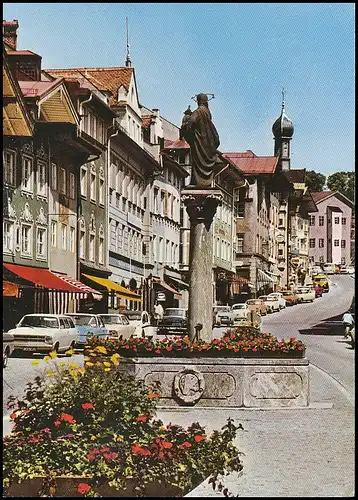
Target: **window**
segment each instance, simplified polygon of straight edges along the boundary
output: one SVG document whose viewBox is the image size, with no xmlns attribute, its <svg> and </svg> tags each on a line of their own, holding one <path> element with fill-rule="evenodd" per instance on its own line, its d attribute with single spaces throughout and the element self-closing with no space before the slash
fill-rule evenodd
<svg viewBox="0 0 358 500">
<path fill-rule="evenodd" d="M 321 239 L 320 237 L 319 242 L 319 248 L 323 248 L 324 246 L 324 239 Z"/>
<path fill-rule="evenodd" d="M 32 192 L 33 190 L 33 174 L 32 176 L 33 168 L 33 161 L 31 158 L 23 157 L 22 176 L 22 189 L 28 191 Z"/>
<path fill-rule="evenodd" d="M 80 230 L 80 258 L 84 259 L 85 257 L 85 231 Z"/>
<path fill-rule="evenodd" d="M 310 215 L 309 218 L 309 224 L 310 226 L 314 226 L 315 224 L 315 216 Z"/>
<path fill-rule="evenodd" d="M 96 175 L 93 173 L 91 173 L 90 180 L 90 198 L 92 201 L 96 201 Z"/>
<path fill-rule="evenodd" d="M 102 205 L 104 205 L 104 179 L 100 178 L 99 183 L 99 203 Z"/>
<path fill-rule="evenodd" d="M 324 256 L 319 256 L 319 261 L 320 263 L 324 263 L 324 260 L 325 262 Z"/>
<path fill-rule="evenodd" d="M 75 199 L 75 175 L 72 173 L 70 173 L 69 176 L 69 195 L 71 199 Z"/>
<path fill-rule="evenodd" d="M 339 224 L 340 220 L 340 218 L 338 217 L 334 217 L 334 222 L 335 224 Z"/>
<path fill-rule="evenodd" d="M 36 253 L 37 257 L 44 258 L 45 258 L 46 254 L 46 230 L 42 228 L 37 228 L 36 245 Z"/>
<path fill-rule="evenodd" d="M 341 221 L 342 221 L 342 225 L 346 225 L 346 218 L 342 218 Z"/>
<path fill-rule="evenodd" d="M 324 224 L 324 216 L 319 216 L 319 226 L 323 226 Z"/>
<path fill-rule="evenodd" d="M 67 225 L 63 224 L 61 224 L 61 245 L 63 250 L 67 250 Z"/>
<path fill-rule="evenodd" d="M 309 247 L 311 248 L 315 248 L 315 239 L 313 238 L 311 239 L 309 239 Z"/>
<path fill-rule="evenodd" d="M 87 170 L 85 167 L 81 167 L 80 181 L 81 189 L 81 196 L 87 197 Z"/>
<path fill-rule="evenodd" d="M 126 210 L 126 199 L 124 198 L 122 198 L 122 211 L 125 212 Z"/>
<path fill-rule="evenodd" d="M 238 234 L 237 237 L 237 253 L 243 253 L 244 251 L 244 234 Z"/>
<path fill-rule="evenodd" d="M 21 230 L 21 253 L 25 255 L 31 255 L 31 226 L 23 224 L 22 223 Z"/>
<path fill-rule="evenodd" d="M 95 236 L 92 234 L 90 234 L 89 249 L 89 260 L 93 262 L 94 262 L 95 258 Z"/>
<path fill-rule="evenodd" d="M 346 248 L 346 240 L 341 240 L 341 248 Z"/>
<path fill-rule="evenodd" d="M 120 194 L 116 192 L 116 207 L 119 208 L 120 206 Z"/>
<path fill-rule="evenodd" d="M 99 240 L 99 263 L 102 264 L 104 263 L 104 238 L 100 237 Z"/>
<path fill-rule="evenodd" d="M 51 245 L 52 247 L 56 247 L 57 245 L 57 221 L 51 221 Z"/>
<path fill-rule="evenodd" d="M 283 218 L 279 218 L 279 221 L 278 226 L 283 226 L 284 224 Z"/>
<path fill-rule="evenodd" d="M 75 229 L 74 227 L 70 227 L 69 240 L 69 249 L 73 254 L 75 251 Z"/>
<path fill-rule="evenodd" d="M 337 247 L 339 246 L 339 239 L 335 239 L 334 242 L 334 246 Z"/>
<path fill-rule="evenodd" d="M 5 151 L 4 154 L 4 182 L 7 184 L 11 185 L 15 185 L 15 160 L 16 156 L 15 152 L 9 151 Z"/>
<path fill-rule="evenodd" d="M 66 195 L 66 170 L 63 168 L 61 168 L 60 171 L 60 192 Z"/>
<path fill-rule="evenodd" d="M 55 163 L 51 163 L 51 187 L 53 190 L 57 190 L 57 166 Z"/>
<path fill-rule="evenodd" d="M 109 188 L 109 205 L 112 205 L 112 199 L 114 190 L 111 188 Z"/>
<path fill-rule="evenodd" d="M 4 252 L 13 250 L 13 231 L 14 225 L 13 223 L 8 221 L 4 221 L 3 226 L 3 246 Z"/>
<path fill-rule="evenodd" d="M 43 162 L 38 161 L 37 166 L 37 194 L 39 195 L 46 196 L 46 164 Z"/>
</svg>

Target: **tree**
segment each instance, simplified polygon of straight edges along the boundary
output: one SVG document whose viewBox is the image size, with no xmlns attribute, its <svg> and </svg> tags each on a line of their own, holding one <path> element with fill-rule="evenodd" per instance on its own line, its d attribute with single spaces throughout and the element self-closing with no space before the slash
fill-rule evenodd
<svg viewBox="0 0 358 500">
<path fill-rule="evenodd" d="M 355 172 L 336 172 L 336 173 L 329 175 L 327 181 L 327 187 L 332 191 L 337 191 L 346 196 L 349 200 L 354 201 L 355 176 Z"/>
<path fill-rule="evenodd" d="M 305 182 L 310 192 L 317 192 L 322 191 L 325 185 L 326 181 L 326 176 L 320 173 L 318 173 L 314 171 L 306 171 L 306 175 Z"/>
</svg>

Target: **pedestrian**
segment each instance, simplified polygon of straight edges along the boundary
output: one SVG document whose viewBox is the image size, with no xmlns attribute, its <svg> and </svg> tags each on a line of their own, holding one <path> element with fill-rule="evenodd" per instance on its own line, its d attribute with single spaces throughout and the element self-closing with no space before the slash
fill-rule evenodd
<svg viewBox="0 0 358 500">
<path fill-rule="evenodd" d="M 156 323 L 157 326 L 158 324 L 163 317 L 164 313 L 164 310 L 162 305 L 161 305 L 158 301 L 154 307 L 154 316 Z"/>
<path fill-rule="evenodd" d="M 344 325 L 345 331 L 344 338 L 348 338 L 350 335 L 351 331 L 353 328 L 355 323 L 352 314 L 348 311 L 343 315 L 343 319 L 342 320 Z"/>
</svg>

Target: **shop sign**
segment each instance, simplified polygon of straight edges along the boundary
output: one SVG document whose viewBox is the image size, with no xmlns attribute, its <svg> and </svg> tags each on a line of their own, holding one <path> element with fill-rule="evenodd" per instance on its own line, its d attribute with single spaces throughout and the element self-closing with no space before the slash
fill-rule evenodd
<svg viewBox="0 0 358 500">
<path fill-rule="evenodd" d="M 158 292 L 157 295 L 157 301 L 166 301 L 166 296 L 164 292 Z"/>
</svg>

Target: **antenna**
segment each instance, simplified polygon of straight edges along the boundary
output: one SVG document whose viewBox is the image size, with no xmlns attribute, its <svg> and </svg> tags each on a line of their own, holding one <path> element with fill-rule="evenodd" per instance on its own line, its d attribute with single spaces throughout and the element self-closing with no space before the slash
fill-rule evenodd
<svg viewBox="0 0 358 500">
<path fill-rule="evenodd" d="M 285 90 L 286 89 L 282 88 L 282 110 L 284 110 L 285 104 Z"/>
<path fill-rule="evenodd" d="M 126 59 L 125 63 L 126 67 L 131 67 L 131 63 L 129 45 L 129 41 L 128 24 L 128 17 L 126 17 L 126 44 L 127 52 Z"/>
</svg>

